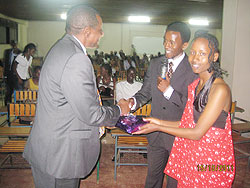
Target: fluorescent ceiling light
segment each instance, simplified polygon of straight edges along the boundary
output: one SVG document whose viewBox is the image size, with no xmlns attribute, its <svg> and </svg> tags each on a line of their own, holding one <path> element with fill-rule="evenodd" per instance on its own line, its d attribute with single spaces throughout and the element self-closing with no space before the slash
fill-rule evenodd
<svg viewBox="0 0 250 188">
<path fill-rule="evenodd" d="M 65 13 L 63 13 L 60 15 L 61 19 L 66 20 L 67 16 L 67 14 Z"/>
<path fill-rule="evenodd" d="M 150 17 L 148 16 L 129 16 L 128 19 L 129 22 L 145 22 L 143 23 L 148 22 L 146 23 L 150 22 Z"/>
<path fill-rule="evenodd" d="M 196 18 L 192 18 L 190 19 L 189 20 L 189 24 L 192 25 L 209 26 L 207 25 L 209 25 L 209 21 L 206 19 Z"/>
</svg>

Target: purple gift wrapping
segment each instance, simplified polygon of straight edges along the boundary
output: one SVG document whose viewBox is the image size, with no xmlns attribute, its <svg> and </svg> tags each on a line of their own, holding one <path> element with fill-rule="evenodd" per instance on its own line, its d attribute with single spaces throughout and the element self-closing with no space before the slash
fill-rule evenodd
<svg viewBox="0 0 250 188">
<path fill-rule="evenodd" d="M 143 116 L 126 115 L 128 116 L 120 116 L 119 120 L 118 121 L 115 126 L 116 127 L 117 127 L 126 132 L 130 134 L 137 131 L 138 129 L 139 131 L 139 127 L 144 125 L 148 123 L 148 122 L 143 120 L 142 117 Z"/>
</svg>

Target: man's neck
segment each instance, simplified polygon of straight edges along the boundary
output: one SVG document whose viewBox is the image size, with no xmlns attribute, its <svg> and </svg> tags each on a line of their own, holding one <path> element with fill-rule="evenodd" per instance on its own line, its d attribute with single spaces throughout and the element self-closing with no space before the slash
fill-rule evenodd
<svg viewBox="0 0 250 188">
<path fill-rule="evenodd" d="M 128 83 L 132 85 L 134 82 L 135 81 L 130 82 L 127 80 Z"/>
<path fill-rule="evenodd" d="M 87 55 L 86 47 L 85 47 L 84 43 L 81 39 L 81 38 L 78 37 L 80 36 L 76 36 L 72 34 L 71 34 L 77 41 L 80 45 L 85 55 Z"/>
<path fill-rule="evenodd" d="M 176 56 L 172 58 L 171 59 L 175 60 L 182 56 L 183 52 L 183 50 L 181 53 Z"/>
</svg>

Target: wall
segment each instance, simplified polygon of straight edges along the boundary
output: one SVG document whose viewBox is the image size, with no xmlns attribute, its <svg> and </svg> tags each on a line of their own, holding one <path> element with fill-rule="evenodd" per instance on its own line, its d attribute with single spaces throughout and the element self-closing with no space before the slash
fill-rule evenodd
<svg viewBox="0 0 250 188">
<path fill-rule="evenodd" d="M 225 79 L 231 87 L 233 100 L 237 100 L 237 105 L 245 109 L 245 113 L 236 115 L 242 118 L 250 120 L 250 98 L 249 100 L 250 92 L 250 83 L 249 85 L 250 77 L 249 71 L 250 69 L 250 34 L 250 10 L 249 12 L 250 4 L 250 0 L 228 0 L 224 2 L 223 25 L 222 42 L 223 40 L 222 51 L 222 67 L 229 71 L 229 77 Z"/>
<path fill-rule="evenodd" d="M 0 13 L 0 18 L 3 18 L 8 19 L 14 21 L 18 23 L 18 48 L 20 48 L 22 50 L 27 43 L 27 33 L 28 25 L 28 21 L 21 20 L 8 17 Z M 8 44 L 0 44 L 0 59 L 2 59 L 3 58 L 5 49 L 11 48 L 12 47 Z"/>
<path fill-rule="evenodd" d="M 146 36 L 163 37 L 165 26 L 144 25 L 122 24 L 105 23 L 103 26 L 104 36 L 100 41 L 98 51 L 103 51 L 108 53 L 115 50 L 119 51 L 121 48 L 127 54 L 131 54 L 131 46 L 133 37 L 138 36 Z M 34 21 L 30 21 L 28 29 L 28 41 L 32 41 L 38 45 L 38 56 L 45 56 L 49 49 L 56 41 L 62 37 L 65 32 L 65 22 Z M 93 54 L 94 49 L 88 49 L 88 53 Z"/>
<path fill-rule="evenodd" d="M 37 46 L 37 55 L 40 57 L 45 56 L 54 43 L 64 35 L 65 31 L 65 22 L 42 21 L 29 21 L 28 34 L 27 32 L 28 37 L 28 41 L 31 42 L 35 43 Z"/>
<path fill-rule="evenodd" d="M 100 41 L 98 51 L 103 51 L 109 53 L 114 50 L 119 51 L 121 48 L 127 54 L 131 54 L 131 45 L 134 37 L 153 37 L 162 38 L 162 41 L 159 41 L 159 44 L 156 45 L 155 48 L 160 49 L 162 53 L 164 53 L 163 44 L 163 38 L 166 27 L 162 25 L 132 24 L 122 24 L 104 23 L 103 28 L 104 33 L 104 37 Z M 45 56 L 50 48 L 56 41 L 62 37 L 65 31 L 65 22 L 34 21 L 30 21 L 28 29 L 28 41 L 36 43 L 38 46 L 38 56 Z M 218 36 L 219 42 L 221 39 L 221 29 L 210 29 L 209 32 Z M 202 28 L 195 27 L 197 28 L 191 28 L 192 34 L 193 35 L 195 31 Z M 88 54 L 93 54 L 94 49 L 88 49 Z"/>
</svg>

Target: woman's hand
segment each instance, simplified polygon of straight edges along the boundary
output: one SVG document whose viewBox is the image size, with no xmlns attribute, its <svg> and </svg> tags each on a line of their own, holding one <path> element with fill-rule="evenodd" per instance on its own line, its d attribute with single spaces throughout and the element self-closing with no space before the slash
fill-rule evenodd
<svg viewBox="0 0 250 188">
<path fill-rule="evenodd" d="M 150 117 L 148 118 L 143 118 L 143 120 L 148 122 L 151 123 L 155 124 L 160 125 L 162 124 L 162 120 L 156 118 Z"/>
<path fill-rule="evenodd" d="M 157 131 L 161 130 L 160 129 L 160 125 L 158 125 L 153 123 L 149 123 L 147 124 L 138 128 L 140 129 L 132 134 L 146 134 L 151 133 Z"/>
<path fill-rule="evenodd" d="M 162 125 L 162 120 L 156 118 L 150 117 L 148 118 L 143 118 L 143 120 L 149 122 L 149 123 L 143 126 L 139 127 L 139 131 L 137 131 L 134 133 L 132 134 L 146 134 L 157 131 L 160 131 L 160 127 L 162 126 L 161 123 Z"/>
</svg>

